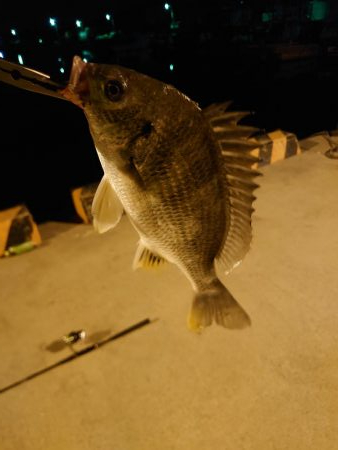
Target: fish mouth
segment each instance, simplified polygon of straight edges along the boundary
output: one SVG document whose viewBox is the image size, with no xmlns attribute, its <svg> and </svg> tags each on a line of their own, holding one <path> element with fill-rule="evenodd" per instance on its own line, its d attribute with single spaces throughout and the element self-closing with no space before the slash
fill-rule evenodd
<svg viewBox="0 0 338 450">
<path fill-rule="evenodd" d="M 88 101 L 90 92 L 88 80 L 87 73 L 88 68 L 86 63 L 78 56 L 74 56 L 72 66 L 69 83 L 66 88 L 61 91 L 60 90 L 60 94 L 73 103 L 83 109 Z"/>
</svg>

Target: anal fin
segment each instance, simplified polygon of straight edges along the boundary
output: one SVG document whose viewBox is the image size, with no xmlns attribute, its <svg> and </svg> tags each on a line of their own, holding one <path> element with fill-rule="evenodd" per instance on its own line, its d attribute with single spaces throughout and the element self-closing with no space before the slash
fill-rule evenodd
<svg viewBox="0 0 338 450">
<path fill-rule="evenodd" d="M 162 266 L 167 262 L 164 258 L 150 250 L 140 241 L 134 258 L 133 265 L 133 269 L 135 270 L 138 268 L 156 269 Z"/>
</svg>

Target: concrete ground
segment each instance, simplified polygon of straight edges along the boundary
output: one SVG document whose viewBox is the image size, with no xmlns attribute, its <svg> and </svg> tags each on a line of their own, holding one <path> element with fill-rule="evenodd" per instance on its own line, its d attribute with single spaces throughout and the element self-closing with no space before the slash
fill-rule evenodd
<svg viewBox="0 0 338 450">
<path fill-rule="evenodd" d="M 212 450 L 336 450 L 338 446 L 338 220 L 338 160 L 323 157 L 323 142 L 314 139 L 303 143 L 310 151 L 264 168 L 253 221 L 254 239 L 252 249 L 243 262 L 226 280 L 226 285 L 250 314 L 253 327 L 242 331 L 228 331 L 214 325 L 199 336 L 187 331 L 186 320 L 192 296 L 189 281 L 171 264 L 159 272 L 131 270 L 131 264 L 136 246 L 137 236 L 125 217 L 116 229 L 104 235 L 97 235 L 90 226 L 58 223 L 47 223 L 41 227 L 44 239 L 42 247 L 29 253 L 0 260 L 0 389 L 71 354 L 71 348 L 57 349 L 56 341 L 68 331 L 86 329 L 88 340 L 73 346 L 79 350 L 87 345 L 148 317 L 159 320 L 86 355 L 0 394 L 0 450 L 7 450 Z"/>
</svg>

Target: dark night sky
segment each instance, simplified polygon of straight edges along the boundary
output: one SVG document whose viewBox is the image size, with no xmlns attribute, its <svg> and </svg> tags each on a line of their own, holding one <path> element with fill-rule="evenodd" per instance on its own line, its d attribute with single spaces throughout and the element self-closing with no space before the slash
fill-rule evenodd
<svg viewBox="0 0 338 450">
<path fill-rule="evenodd" d="M 51 2 L 36 0 L 26 1 L 6 2 L 6 6 L 2 13 L 0 21 L 5 21 L 5 17 L 9 18 L 9 20 L 15 20 L 24 23 L 29 17 L 29 20 L 38 20 L 49 14 L 59 14 L 72 16 L 80 13 L 88 15 L 93 13 L 93 7 L 96 10 L 101 9 L 103 10 L 108 7 L 112 8 L 113 2 L 111 1 L 102 1 L 98 2 L 78 0 L 78 1 L 71 0 L 73 1 L 60 0 Z"/>
<path fill-rule="evenodd" d="M 67 1 L 63 0 L 55 2 L 42 2 L 39 0 L 32 0 L 21 2 L 8 2 L 0 17 L 0 25 L 10 25 L 14 24 L 26 26 L 32 24 L 40 24 L 50 16 L 75 18 L 79 17 L 86 19 L 103 14 L 110 11 L 117 16 L 117 20 L 124 22 L 138 22 L 142 24 L 142 19 L 146 16 L 148 11 L 154 11 L 154 9 L 162 10 L 164 1 L 160 0 L 149 0 L 145 1 L 139 0 L 128 1 L 123 0 L 109 1 L 105 0 L 95 1 Z"/>
</svg>

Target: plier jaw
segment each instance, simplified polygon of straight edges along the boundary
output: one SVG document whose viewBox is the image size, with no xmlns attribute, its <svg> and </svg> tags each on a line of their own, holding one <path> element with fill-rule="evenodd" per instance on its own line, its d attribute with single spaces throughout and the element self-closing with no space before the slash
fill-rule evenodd
<svg viewBox="0 0 338 450">
<path fill-rule="evenodd" d="M 22 89 L 28 90 L 37 93 L 54 97 L 65 100 L 67 99 L 60 93 L 66 86 L 51 80 L 49 75 L 43 73 L 25 66 L 10 62 L 0 58 L 0 81 L 4 82 Z"/>
</svg>

